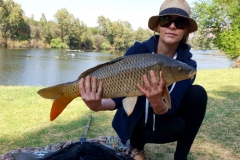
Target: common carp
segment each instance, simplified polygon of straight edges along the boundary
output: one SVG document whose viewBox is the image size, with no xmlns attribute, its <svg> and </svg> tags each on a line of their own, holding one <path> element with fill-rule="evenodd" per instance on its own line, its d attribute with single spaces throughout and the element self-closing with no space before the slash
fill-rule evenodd
<svg viewBox="0 0 240 160">
<path fill-rule="evenodd" d="M 191 78 L 193 78 L 196 72 L 194 68 L 188 65 L 177 60 L 175 60 L 161 54 L 148 54 L 138 54 L 126 56 L 119 57 L 113 60 L 96 66 L 87 70 L 80 75 L 76 81 L 70 82 L 57 85 L 45 88 L 38 91 L 38 94 L 45 98 L 50 99 L 54 99 L 51 110 L 50 117 L 51 121 L 58 117 L 59 115 L 72 100 L 79 96 L 81 96 L 79 91 L 78 82 L 81 78 L 89 77 L 96 76 L 97 80 L 97 89 L 99 82 L 103 82 L 102 98 L 108 98 L 127 97 L 123 101 L 123 106 L 127 114 L 130 115 L 134 109 L 137 99 L 137 97 L 143 95 L 136 86 L 139 82 L 143 87 L 144 85 L 142 77 L 145 73 L 150 81 L 150 76 L 149 71 L 154 70 L 158 83 L 159 81 L 160 70 L 167 86 L 169 86 L 175 82 Z M 171 107 L 171 101 L 168 89 L 164 96 L 166 103 L 169 108 Z"/>
</svg>

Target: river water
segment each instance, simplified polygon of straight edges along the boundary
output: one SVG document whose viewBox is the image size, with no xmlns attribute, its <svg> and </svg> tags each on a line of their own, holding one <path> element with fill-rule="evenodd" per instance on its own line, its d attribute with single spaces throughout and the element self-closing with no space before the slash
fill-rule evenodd
<svg viewBox="0 0 240 160">
<path fill-rule="evenodd" d="M 68 82 L 76 80 L 81 73 L 86 70 L 97 65 L 111 60 L 124 54 L 124 51 L 118 51 L 112 52 L 104 51 L 106 52 L 82 51 L 74 51 L 54 49 L 0 49 L 0 85 L 11 86 L 21 85 L 22 86 L 46 86 L 55 85 L 61 83 Z M 192 50 L 193 55 L 193 59 L 197 61 L 198 65 L 198 70 L 205 69 L 230 68 L 234 62 L 232 60 L 228 59 L 226 55 L 221 54 L 218 52 L 209 50 L 205 51 L 199 50 Z"/>
</svg>

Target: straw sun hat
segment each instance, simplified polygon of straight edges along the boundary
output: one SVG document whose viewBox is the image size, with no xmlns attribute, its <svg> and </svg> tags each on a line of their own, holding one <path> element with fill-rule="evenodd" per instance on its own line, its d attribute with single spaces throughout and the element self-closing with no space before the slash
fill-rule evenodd
<svg viewBox="0 0 240 160">
<path fill-rule="evenodd" d="M 148 27 L 152 30 L 154 31 L 155 28 L 157 23 L 158 23 L 158 18 L 162 16 L 169 15 L 177 15 L 185 18 L 188 19 L 189 23 L 188 28 L 188 33 L 190 33 L 196 31 L 198 28 L 196 21 L 194 19 L 190 18 L 190 8 L 188 4 L 185 0 L 165 0 L 161 6 L 160 8 L 159 15 L 154 16 L 150 17 L 149 21 L 148 22 Z"/>
</svg>

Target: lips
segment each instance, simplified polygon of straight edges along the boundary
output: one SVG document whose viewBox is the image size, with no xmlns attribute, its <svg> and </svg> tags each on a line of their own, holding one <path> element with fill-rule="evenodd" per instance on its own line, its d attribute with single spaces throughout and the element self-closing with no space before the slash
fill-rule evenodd
<svg viewBox="0 0 240 160">
<path fill-rule="evenodd" d="M 166 35 L 175 36 L 177 36 L 177 34 L 173 33 L 166 33 Z"/>
</svg>

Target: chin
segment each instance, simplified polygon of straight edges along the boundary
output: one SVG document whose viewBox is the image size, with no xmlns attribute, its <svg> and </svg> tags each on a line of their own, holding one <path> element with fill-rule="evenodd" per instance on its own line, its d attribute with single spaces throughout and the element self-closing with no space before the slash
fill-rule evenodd
<svg viewBox="0 0 240 160">
<path fill-rule="evenodd" d="M 177 44 L 181 41 L 175 40 L 167 40 L 166 39 L 165 44 L 172 45 L 170 44 L 174 45 L 172 44 Z"/>
</svg>

